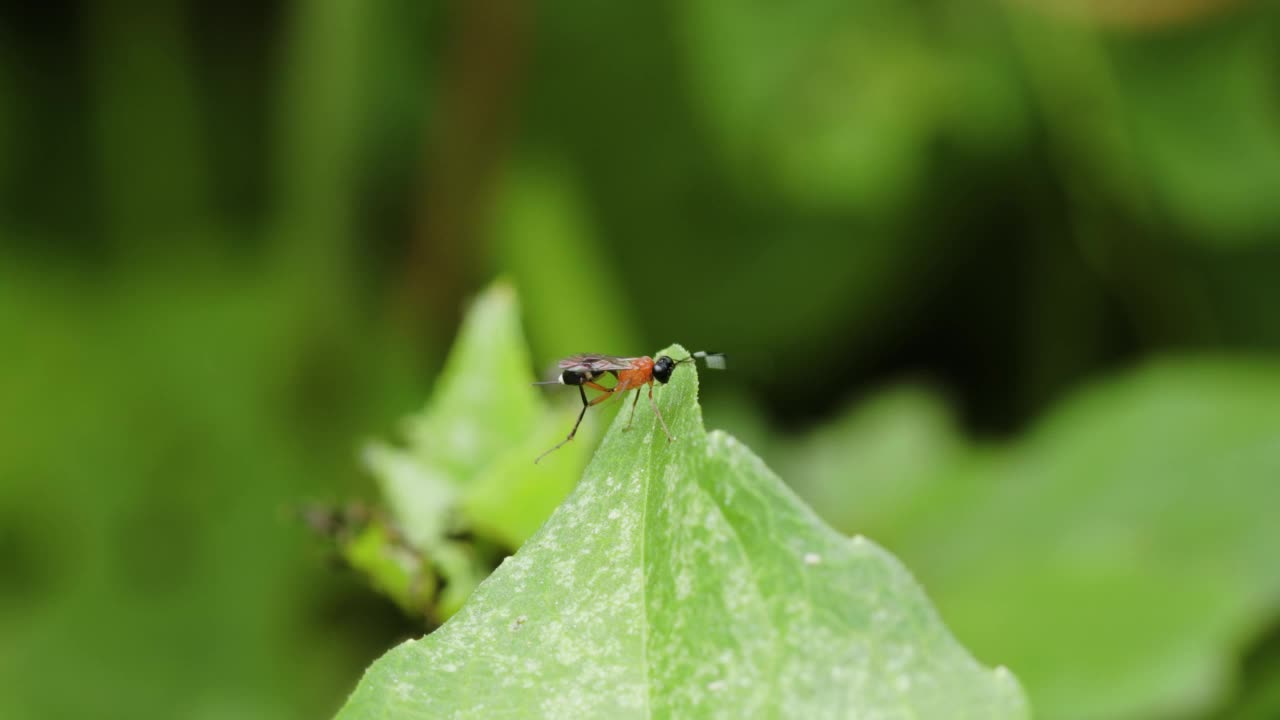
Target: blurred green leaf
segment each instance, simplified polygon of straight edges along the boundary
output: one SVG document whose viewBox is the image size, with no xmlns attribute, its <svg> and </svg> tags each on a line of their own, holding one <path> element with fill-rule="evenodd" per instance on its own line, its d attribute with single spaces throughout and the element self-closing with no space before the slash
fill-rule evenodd
<svg viewBox="0 0 1280 720">
<path fill-rule="evenodd" d="M 1007 671 L 984 669 L 952 638 L 905 567 L 865 538 L 846 539 L 827 528 L 747 449 L 725 433 L 705 433 L 697 400 L 696 370 L 682 369 L 654 393 L 675 441 L 668 444 L 651 409 L 643 401 L 630 432 L 618 417 L 577 489 L 533 539 L 482 585 L 459 615 L 428 637 L 399 646 L 373 665 L 341 714 L 341 718 L 530 715 L 554 717 L 797 717 L 898 716 L 972 718 L 1028 717 L 1028 710 L 1017 683 Z M 688 353 L 675 345 L 662 352 L 678 358 Z"/>
<path fill-rule="evenodd" d="M 1258 16 L 1266 10 L 1244 11 L 1233 18 L 1169 35 L 1141 36 L 1113 44 L 1114 77 L 1120 91 L 1144 181 L 1162 214 L 1173 219 L 1189 238 L 1212 247 L 1225 248 L 1275 242 L 1280 225 L 1280 112 L 1275 102 L 1276 28 Z"/>
<path fill-rule="evenodd" d="M 535 387 L 527 347 L 520 329 L 519 311 L 513 287 L 499 282 L 477 298 L 470 308 L 430 401 L 424 411 L 407 422 L 407 434 L 411 451 L 421 465 L 436 466 L 452 483 L 463 484 L 492 460 L 494 456 L 526 436 L 541 418 L 542 402 Z"/>
<path fill-rule="evenodd" d="M 587 424 L 574 442 L 559 450 L 554 461 L 535 466 L 533 459 L 563 438 L 573 417 L 543 400 L 533 382 L 528 354 L 519 323 L 519 311 L 514 288 L 500 281 L 479 297 L 471 307 L 426 409 L 406 421 L 404 448 L 376 441 L 365 448 L 365 463 L 379 483 L 387 505 L 410 546 L 428 558 L 429 565 L 445 579 L 444 594 L 430 613 L 440 620 L 451 615 L 490 569 L 474 538 L 455 536 L 478 532 L 481 541 L 509 548 L 518 547 L 551 513 L 571 487 L 590 450 L 595 433 Z M 388 577 L 373 576 L 375 586 L 397 586 L 398 568 L 383 566 L 392 572 Z"/>
<path fill-rule="evenodd" d="M 432 601 L 438 589 L 435 575 L 425 570 L 423 557 L 411 548 L 400 542 L 396 531 L 387 524 L 374 519 L 342 544 L 343 556 L 351 566 L 363 572 L 375 582 L 378 590 L 390 597 L 407 613 L 414 613 Z"/>
<path fill-rule="evenodd" d="M 386 338 L 376 326 L 365 326 L 358 341 L 335 341 L 318 354 L 285 329 L 296 327 L 272 275 L 245 275 L 191 265 L 186 272 L 148 273 L 135 267 L 104 285 L 16 262 L 8 254 L 0 264 L 0 334 L 6 345 L 5 373 L 0 373 L 0 663 L 0 718 L 169 718 L 179 706 L 188 717 L 305 718 L 330 713 L 338 700 L 334 693 L 386 636 L 370 619 L 341 613 L 342 583 L 316 566 L 296 528 L 281 512 L 303 495 L 349 491 L 353 434 L 387 416 L 376 407 L 378 383 L 367 379 Z M 175 637 L 198 651 L 191 662 L 174 662 Z"/>
<path fill-rule="evenodd" d="M 1242 641 L 1268 622 L 1280 600 L 1280 569 L 1273 554 L 1280 541 L 1275 511 L 1280 501 L 1280 367 L 1268 362 L 1183 360 L 1152 365 L 1132 375 L 1092 389 L 1049 416 L 1027 440 L 988 468 L 995 478 L 990 495 L 954 512 L 942 537 L 921 536 L 906 557 L 933 556 L 924 572 L 962 637 L 969 638 L 979 652 L 1007 659 L 1024 677 L 1045 718 L 1120 717 L 1206 707 L 1228 689 L 1231 662 Z M 989 610 L 991 594 L 978 598 L 975 587 L 1001 588 L 1002 608 L 997 620 Z"/>
<path fill-rule="evenodd" d="M 688 50 L 700 100 L 738 177 L 766 186 L 803 206 L 877 208 L 897 204 L 918 185 L 926 148 L 922 136 L 928 133 L 935 117 L 932 57 L 921 33 L 919 12 L 902 4 L 879 13 L 837 2 L 810 3 L 803 6 L 753 5 L 746 9 L 712 1 L 687 3 Z"/>
<path fill-rule="evenodd" d="M 811 471 L 826 489 L 799 486 L 849 533 L 876 527 L 886 543 L 916 571 L 957 633 L 979 656 L 1006 661 L 1024 681 L 1041 718 L 1127 718 L 1201 712 L 1222 702 L 1232 683 L 1232 663 L 1246 641 L 1270 625 L 1280 604 L 1280 570 L 1273 551 L 1279 546 L 1280 468 L 1280 366 L 1273 362 L 1223 359 L 1180 359 L 1156 363 L 1084 391 L 1045 418 L 1025 439 L 1003 448 L 956 448 L 935 403 L 889 396 L 843 422 L 845 444 L 823 431 L 806 447 L 821 454 Z M 915 498 L 886 493 L 883 471 L 916 489 Z M 874 459 L 881 452 L 897 459 L 883 466 Z"/>
<path fill-rule="evenodd" d="M 728 163 L 746 188 L 769 191 L 800 208 L 873 212 L 896 211 L 919 193 L 928 178 L 936 141 L 944 137 L 986 152 L 1011 145 L 1020 136 L 1024 115 L 1013 78 L 1000 61 L 1000 38 L 990 30 L 994 6 L 968 3 L 963 12 L 884 2 L 808 2 L 804 6 L 756 4 L 745 7 L 702 0 L 685 4 L 686 50 L 697 97 Z"/>
<path fill-rule="evenodd" d="M 782 473 L 797 492 L 821 512 L 835 527 L 883 539 L 897 538 L 918 503 L 940 492 L 947 475 L 970 450 L 945 403 L 930 391 L 916 387 L 905 387 L 884 392 L 855 407 L 854 411 L 818 429 L 799 442 L 778 448 L 776 453 Z"/>
<path fill-rule="evenodd" d="M 1280 224 L 1280 136 L 1275 129 L 1278 116 L 1272 89 L 1276 56 L 1274 8 L 1262 2 L 1213 20 L 1157 32 L 1108 33 L 1075 23 L 1061 23 L 1029 8 L 1014 8 L 1009 14 L 1056 149 L 1057 160 L 1071 192 L 1075 215 L 1087 216 L 1120 207 L 1144 225 L 1154 225 L 1161 237 L 1170 234 L 1217 250 L 1271 243 Z M 1106 254 L 1142 238 L 1118 237 L 1092 238 L 1092 252 Z"/>
</svg>

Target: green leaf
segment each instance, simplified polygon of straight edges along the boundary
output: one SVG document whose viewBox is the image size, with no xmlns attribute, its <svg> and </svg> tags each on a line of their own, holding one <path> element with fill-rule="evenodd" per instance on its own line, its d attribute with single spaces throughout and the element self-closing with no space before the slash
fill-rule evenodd
<svg viewBox="0 0 1280 720">
<path fill-rule="evenodd" d="M 426 601 L 419 609 L 441 619 L 451 615 L 492 568 L 487 547 L 517 547 L 542 524 L 572 487 L 596 436 L 595 424 L 585 423 L 575 442 L 563 447 L 552 462 L 535 465 L 532 460 L 564 437 L 574 417 L 564 405 L 551 406 L 532 384 L 531 365 L 521 331 L 515 290 L 501 281 L 481 295 L 471 307 L 431 399 L 424 410 L 406 422 L 407 448 L 375 441 L 365 448 L 364 463 L 376 478 L 396 524 L 412 548 L 427 557 L 424 569 L 438 573 L 445 581 L 442 596 L 411 594 Z M 378 588 L 405 588 L 406 581 L 394 565 L 368 563 L 361 566 Z M 419 577 L 407 587 L 435 589 L 436 583 Z M 459 529 L 476 538 L 457 540 Z M 403 606 L 406 593 L 391 593 Z M 387 547 L 382 553 L 395 556 L 398 549 Z"/>
<path fill-rule="evenodd" d="M 937 404 L 900 391 L 872 402 L 805 442 L 795 467 L 816 463 L 801 490 L 844 532 L 872 530 L 917 573 L 959 638 L 982 657 L 995 657 L 1017 669 L 1040 718 L 1188 717 L 1221 703 L 1236 683 L 1241 649 L 1273 623 L 1280 603 L 1280 569 L 1274 554 L 1280 543 L 1280 365 L 1273 361 L 1220 358 L 1180 358 L 1160 361 L 1088 388 L 1049 413 L 1023 438 L 999 447 L 983 447 L 958 439 Z M 884 479 L 897 473 L 893 486 L 915 496 L 886 493 Z M 877 464 L 876 455 L 889 456 L 893 463 Z"/>
<path fill-rule="evenodd" d="M 1115 44 L 1109 59 L 1125 115 L 1118 119 L 1132 132 L 1136 171 L 1157 208 L 1186 229 L 1187 240 L 1220 250 L 1275 244 L 1280 221 L 1280 142 L 1275 131 L 1274 80 L 1275 36 L 1273 23 L 1268 23 L 1260 6 L 1255 12 L 1241 12 L 1235 19 L 1208 25 L 1197 31 L 1170 35 L 1138 36 Z M 1197 111 L 1207 106 L 1217 109 L 1211 113 Z"/>
<path fill-rule="evenodd" d="M 534 386 L 514 289 L 501 281 L 480 296 L 471 307 L 428 406 L 407 421 L 407 449 L 375 443 L 366 448 L 365 462 L 374 473 L 392 510 L 415 546 L 427 550 L 442 538 L 459 509 L 468 528 L 482 527 L 493 540 L 515 548 L 537 529 L 572 486 L 577 470 L 584 465 L 594 437 L 593 425 L 584 423 L 577 439 L 558 452 L 557 461 L 535 466 L 532 459 L 563 438 L 573 418 L 564 404 L 550 405 Z M 512 492 L 521 498 L 517 506 L 511 502 Z"/>
<path fill-rule="evenodd" d="M 364 573 L 377 584 L 377 589 L 392 599 L 404 610 L 412 613 L 430 601 L 438 589 L 435 585 L 435 576 L 423 571 L 421 557 L 410 549 L 397 542 L 394 531 L 383 522 L 373 521 L 340 546 L 344 559 L 353 567 Z"/>
<path fill-rule="evenodd" d="M 821 511 L 823 518 L 843 532 L 867 534 L 889 544 L 907 528 L 921 502 L 945 492 L 945 475 L 970 452 L 946 404 L 936 396 L 920 387 L 904 387 L 887 391 L 857 406 L 853 411 L 805 437 L 802 442 L 775 452 L 782 471 L 798 494 Z"/>
<path fill-rule="evenodd" d="M 888 553 L 866 539 L 842 537 L 821 523 L 756 456 L 727 434 L 703 430 L 695 369 L 684 365 L 654 394 L 675 440 L 669 444 L 646 400 L 641 398 L 632 430 L 620 412 L 577 488 L 533 538 L 480 586 L 460 613 L 433 634 L 395 648 L 372 666 L 340 715 L 348 719 L 395 717 L 886 717 L 1021 718 L 1029 713 L 1020 689 L 1010 672 L 984 669 L 951 636 L 908 571 Z M 663 352 L 676 357 L 688 354 L 678 345 Z"/>
<path fill-rule="evenodd" d="M 543 408 L 530 370 L 531 364 L 521 330 L 515 292 L 508 284 L 499 282 L 479 297 L 470 308 L 432 398 L 425 411 L 410 421 L 409 437 L 413 452 L 421 462 L 436 466 L 456 482 L 461 482 L 478 472 L 499 453 L 527 436 L 540 420 L 539 413 Z"/>
<path fill-rule="evenodd" d="M 1000 16 L 986 3 L 968 3 L 960 14 L 903 3 L 821 0 L 800 6 L 762 3 L 746 5 L 697 0 L 678 6 L 686 30 L 684 47 L 695 99 L 714 132 L 710 139 L 745 192 L 780 198 L 801 209 L 883 212 L 907 207 L 929 178 L 935 144 L 941 139 L 985 153 L 1017 139 L 1024 125 L 1012 75 L 992 49 L 1000 46 L 1001 38 L 989 28 Z"/>
<path fill-rule="evenodd" d="M 960 637 L 1018 667 L 1042 718 L 1165 716 L 1206 710 L 1230 688 L 1233 659 L 1243 641 L 1267 627 L 1280 603 L 1280 570 L 1274 550 L 1280 546 L 1280 364 L 1264 361 L 1186 358 L 1161 362 L 1089 390 L 1050 415 L 1024 441 L 974 470 L 989 479 L 989 492 L 974 494 L 901 547 L 925 579 Z"/>
</svg>

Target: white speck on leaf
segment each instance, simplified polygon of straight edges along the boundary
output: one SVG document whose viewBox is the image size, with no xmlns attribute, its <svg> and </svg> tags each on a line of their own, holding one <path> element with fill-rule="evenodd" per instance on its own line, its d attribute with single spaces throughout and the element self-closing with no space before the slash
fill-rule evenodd
<svg viewBox="0 0 1280 720">
<path fill-rule="evenodd" d="M 821 560 L 821 555 L 811 552 L 805 554 L 803 560 L 806 565 L 813 566 L 820 564 Z"/>
<path fill-rule="evenodd" d="M 675 590 L 677 600 L 683 600 L 689 597 L 693 591 L 693 584 L 691 575 L 687 571 L 682 569 L 676 578 Z"/>
</svg>

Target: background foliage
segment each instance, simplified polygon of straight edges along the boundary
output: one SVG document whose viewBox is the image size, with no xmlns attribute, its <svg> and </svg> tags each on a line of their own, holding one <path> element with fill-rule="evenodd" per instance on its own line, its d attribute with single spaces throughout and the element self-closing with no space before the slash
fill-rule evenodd
<svg viewBox="0 0 1280 720">
<path fill-rule="evenodd" d="M 153 3 L 9 3 L 0 13 L 0 631 L 0 709 L 2 717 L 316 717 L 336 711 L 369 661 L 423 625 L 328 563 L 295 511 L 301 501 L 376 497 L 357 456 L 366 436 L 386 437 L 429 396 L 468 299 L 500 273 L 519 289 L 534 371 L 569 351 L 649 352 L 672 341 L 733 353 L 734 373 L 703 391 L 708 423 L 741 436 L 839 528 L 886 544 L 917 576 L 960 641 L 987 664 L 1008 663 L 1042 717 L 1273 717 L 1280 712 L 1280 565 L 1274 563 L 1280 327 L 1280 10 L 1258 0 L 940 2 L 658 3 L 596 8 L 577 3 L 259 3 L 251 7 L 164 0 Z"/>
</svg>

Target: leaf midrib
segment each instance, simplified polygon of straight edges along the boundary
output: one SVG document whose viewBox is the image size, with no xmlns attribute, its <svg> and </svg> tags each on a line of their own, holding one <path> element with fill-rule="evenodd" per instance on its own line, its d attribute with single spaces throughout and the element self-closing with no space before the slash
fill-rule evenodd
<svg viewBox="0 0 1280 720">
<path fill-rule="evenodd" d="M 652 443 L 649 448 L 649 467 L 644 480 L 643 502 L 639 530 L 640 547 L 641 607 L 642 611 L 641 642 L 642 665 L 644 670 L 645 708 L 645 719 L 652 720 L 652 687 L 650 679 L 649 656 L 649 617 L 647 597 L 647 587 L 648 583 L 646 558 L 648 545 L 647 524 L 653 473 L 652 458 L 653 450 Z"/>
</svg>

